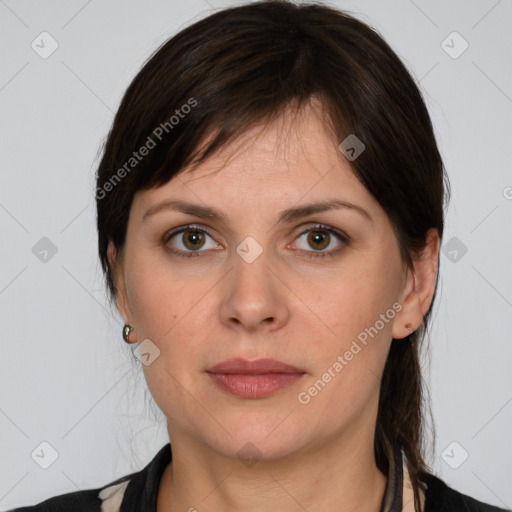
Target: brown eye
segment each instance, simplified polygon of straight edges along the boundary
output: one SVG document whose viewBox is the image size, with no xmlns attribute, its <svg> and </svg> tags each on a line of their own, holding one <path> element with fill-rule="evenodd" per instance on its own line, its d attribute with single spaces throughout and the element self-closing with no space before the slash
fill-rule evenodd
<svg viewBox="0 0 512 512">
<path fill-rule="evenodd" d="M 310 246 L 316 250 L 321 250 L 326 248 L 329 244 L 330 239 L 330 235 L 326 231 L 318 230 L 313 230 L 309 232 L 307 240 Z"/>
<path fill-rule="evenodd" d="M 295 242 L 296 246 L 305 256 L 312 257 L 334 256 L 347 245 L 349 245 L 350 239 L 348 235 L 336 229 L 321 225 L 317 225 L 305 230 L 298 236 Z"/>
<path fill-rule="evenodd" d="M 163 239 L 164 244 L 168 247 L 170 251 L 181 256 L 199 256 L 204 253 L 209 249 L 219 249 L 221 247 L 205 229 L 197 227 L 194 225 L 188 225 L 165 235 Z"/>
<path fill-rule="evenodd" d="M 188 229 L 188 230 L 182 232 L 182 240 L 184 245 L 187 249 L 194 250 L 200 249 L 204 245 L 205 239 L 204 234 L 200 231 Z"/>
</svg>

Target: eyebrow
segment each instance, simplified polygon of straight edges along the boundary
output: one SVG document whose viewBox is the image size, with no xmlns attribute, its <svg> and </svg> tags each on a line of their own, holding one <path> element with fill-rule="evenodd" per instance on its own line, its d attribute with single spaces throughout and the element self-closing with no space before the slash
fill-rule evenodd
<svg viewBox="0 0 512 512">
<path fill-rule="evenodd" d="M 287 209 L 280 212 L 278 218 L 278 223 L 290 223 L 299 219 L 313 214 L 335 209 L 349 209 L 358 213 L 366 219 L 373 223 L 373 218 L 364 208 L 349 202 L 337 199 L 330 199 Z M 215 220 L 227 224 L 226 216 L 221 212 L 214 208 L 184 201 L 168 199 L 157 204 L 148 209 L 141 220 L 145 222 L 149 217 L 161 212 L 170 210 L 180 212 L 201 218 Z"/>
</svg>

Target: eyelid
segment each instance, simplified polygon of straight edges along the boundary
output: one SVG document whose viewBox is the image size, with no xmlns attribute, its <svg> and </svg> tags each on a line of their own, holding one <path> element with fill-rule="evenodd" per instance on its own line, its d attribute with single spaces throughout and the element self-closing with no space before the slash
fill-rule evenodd
<svg viewBox="0 0 512 512">
<path fill-rule="evenodd" d="M 351 241 L 351 238 L 344 232 L 333 227 L 320 223 L 308 223 L 307 227 L 301 226 L 302 230 L 294 237 L 299 237 L 308 232 L 314 229 L 323 230 L 337 234 L 342 240 L 347 241 Z M 191 229 L 196 229 L 200 231 L 203 231 L 213 238 L 213 234 L 208 227 L 200 225 L 201 224 L 191 223 L 173 229 L 169 231 L 164 234 L 164 240 L 167 241 L 175 235 L 183 231 Z"/>
<path fill-rule="evenodd" d="M 192 223 L 190 224 L 186 224 L 176 228 L 174 228 L 166 232 L 163 237 L 164 241 L 167 241 L 174 236 L 184 231 L 191 230 L 203 231 L 213 238 L 213 235 L 209 228 L 206 227 L 199 224 Z"/>
<path fill-rule="evenodd" d="M 351 238 L 344 232 L 336 228 L 320 223 L 312 223 L 305 228 L 295 237 L 297 238 L 308 232 L 313 230 L 324 231 L 331 233 L 333 233 L 339 237 L 343 242 L 347 243 L 351 241 Z"/>
</svg>

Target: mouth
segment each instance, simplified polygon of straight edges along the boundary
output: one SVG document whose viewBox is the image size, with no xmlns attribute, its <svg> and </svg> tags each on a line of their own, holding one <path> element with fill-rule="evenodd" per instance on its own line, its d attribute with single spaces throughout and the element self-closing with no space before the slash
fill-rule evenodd
<svg viewBox="0 0 512 512">
<path fill-rule="evenodd" d="M 288 387 L 302 379 L 306 372 L 303 370 L 274 359 L 262 359 L 250 361 L 239 358 L 235 358 L 222 362 L 205 371 L 208 376 L 221 390 L 238 397 L 249 399 L 257 399 L 269 397 L 278 391 Z"/>
</svg>

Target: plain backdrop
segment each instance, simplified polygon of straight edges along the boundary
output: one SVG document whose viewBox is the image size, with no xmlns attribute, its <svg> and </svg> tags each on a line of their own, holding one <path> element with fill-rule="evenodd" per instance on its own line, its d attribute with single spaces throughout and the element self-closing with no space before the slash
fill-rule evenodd
<svg viewBox="0 0 512 512">
<path fill-rule="evenodd" d="M 166 39 L 189 24 L 225 6 L 243 3 L 212 0 L 164 1 L 78 0 L 54 1 L 0 0 L 0 228 L 1 238 L 0 261 L 0 510 L 35 503 L 54 495 L 99 486 L 144 466 L 169 439 L 160 410 L 153 419 L 150 398 L 139 365 L 121 338 L 122 319 L 108 307 L 98 260 L 95 227 L 94 176 L 100 149 L 125 89 L 148 56 Z M 436 437 L 429 463 L 446 482 L 462 492 L 505 508 L 512 508 L 512 178 L 510 152 L 512 141 L 512 2 L 508 0 L 439 0 L 331 1 L 375 27 L 401 57 L 420 84 L 431 113 L 443 158 L 453 187 L 441 257 L 441 276 L 430 343 L 430 356 L 424 358 L 425 378 L 431 389 Z"/>
</svg>

